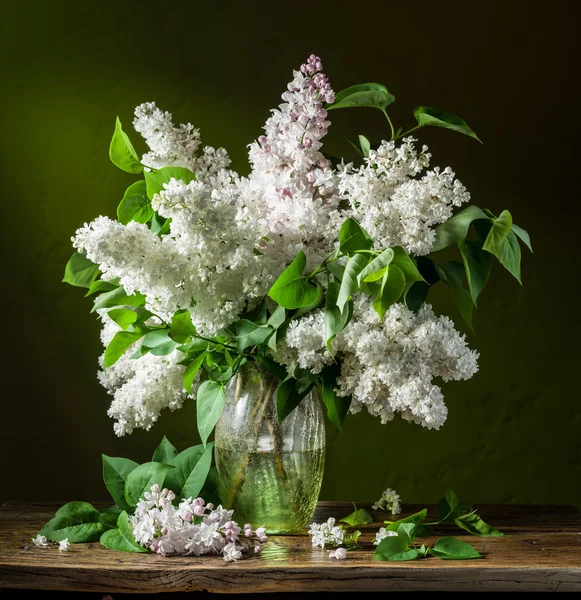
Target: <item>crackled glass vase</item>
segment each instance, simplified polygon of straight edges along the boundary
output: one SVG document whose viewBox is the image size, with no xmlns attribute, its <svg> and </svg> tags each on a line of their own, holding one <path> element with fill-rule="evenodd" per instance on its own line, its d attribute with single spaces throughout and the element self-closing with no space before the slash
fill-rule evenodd
<svg viewBox="0 0 581 600">
<path fill-rule="evenodd" d="M 228 383 L 224 409 L 215 431 L 215 452 L 218 475 L 220 499 L 227 508 L 233 509 L 237 523 L 251 523 L 254 527 L 265 526 L 268 533 L 287 533 L 297 531 L 304 527 L 312 517 L 318 498 L 323 477 L 325 454 L 325 437 L 324 418 L 315 387 L 280 425 L 277 418 L 276 399 L 279 380 L 254 364 L 246 363 Z"/>
</svg>

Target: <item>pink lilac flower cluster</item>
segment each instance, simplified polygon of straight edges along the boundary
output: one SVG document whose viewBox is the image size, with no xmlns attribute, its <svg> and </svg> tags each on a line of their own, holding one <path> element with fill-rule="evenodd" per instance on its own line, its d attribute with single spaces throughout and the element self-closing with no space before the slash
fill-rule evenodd
<svg viewBox="0 0 581 600">
<path fill-rule="evenodd" d="M 264 526 L 254 530 L 250 524 L 244 525 L 242 539 L 240 535 L 243 529 L 232 519 L 233 510 L 227 510 L 220 506 L 216 508 L 210 503 L 206 504 L 202 498 L 189 498 L 181 501 L 177 507 L 173 503 L 176 497 L 174 493 L 167 489 L 161 489 L 159 485 L 154 485 L 137 504 L 135 513 L 131 519 L 134 537 L 138 544 L 163 556 L 174 555 L 185 555 L 222 554 L 225 561 L 237 561 L 252 550 L 254 554 L 260 553 L 264 542 L 268 541 Z"/>
</svg>

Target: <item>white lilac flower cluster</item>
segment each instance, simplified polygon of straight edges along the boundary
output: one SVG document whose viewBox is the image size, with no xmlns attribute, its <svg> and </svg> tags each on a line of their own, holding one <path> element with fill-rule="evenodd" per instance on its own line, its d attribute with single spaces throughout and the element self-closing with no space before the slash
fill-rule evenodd
<svg viewBox="0 0 581 600">
<path fill-rule="evenodd" d="M 210 336 L 234 323 L 242 312 L 257 305 L 299 250 L 305 251 L 308 270 L 319 265 L 337 246 L 340 226 L 348 217 L 355 217 L 374 239 L 378 248 L 400 245 L 417 256 L 428 253 L 434 239 L 434 226 L 450 218 L 452 209 L 470 198 L 449 168 L 426 171 L 430 157 L 425 146 L 418 152 L 411 137 L 399 144 L 384 142 L 357 168 L 345 163 L 335 168 L 320 150 L 330 124 L 324 105 L 335 99 L 319 58 L 313 55 L 293 76 L 278 108 L 273 111 L 257 141 L 249 145 L 250 174 L 243 178 L 228 168 L 230 161 L 225 150 L 202 146 L 199 131 L 190 124 L 175 126 L 171 115 L 149 102 L 135 109 L 134 127 L 143 136 L 150 149 L 141 159 L 148 168 L 183 167 L 195 172 L 196 180 L 189 183 L 172 179 L 152 200 L 152 206 L 162 217 L 171 218 L 168 233 L 160 237 L 145 225 L 133 221 L 125 225 L 103 216 L 80 228 L 73 239 L 74 246 L 100 267 L 103 280 L 118 280 L 128 294 L 138 291 L 146 296 L 146 308 L 167 322 L 178 309 L 187 309 L 199 334 Z M 353 396 L 352 413 L 365 407 L 385 423 L 398 411 L 407 419 L 435 429 L 445 421 L 446 409 L 434 378 L 466 379 L 476 371 L 476 353 L 470 351 L 448 319 L 435 316 L 428 306 L 415 315 L 399 304 L 389 310 L 384 323 L 380 323 L 367 299 L 357 300 L 352 321 L 333 344 L 344 365 L 338 393 Z M 99 376 L 102 383 L 114 397 L 109 413 L 117 422 L 115 429 L 120 436 L 138 428 L 150 429 L 163 408 L 178 409 L 187 395 L 181 384 L 182 371 L 176 353 L 165 357 L 146 356 L 134 361 L 124 358 Z M 333 360 L 324 343 L 323 314 L 321 310 L 292 323 L 278 357 L 291 370 L 298 366 L 318 372 Z M 102 316 L 106 329 L 110 319 Z"/>
<path fill-rule="evenodd" d="M 399 535 L 394 531 L 388 531 L 385 527 L 381 527 L 378 531 L 373 541 L 374 546 L 375 545 L 379 545 L 380 542 L 387 537 L 395 536 Z"/>
<path fill-rule="evenodd" d="M 136 542 L 145 548 L 164 556 L 175 555 L 186 555 L 221 554 L 226 562 L 240 560 L 252 548 L 255 555 L 261 552 L 262 544 L 268 541 L 264 527 L 259 527 L 254 531 L 249 523 L 242 529 L 232 518 L 233 511 L 224 509 L 221 505 L 216 508 L 210 503 L 206 504 L 202 498 L 182 500 L 177 507 L 173 503 L 176 494 L 166 489 L 161 490 L 159 485 L 154 485 L 138 503 L 131 521 Z"/>
<path fill-rule="evenodd" d="M 35 538 L 32 539 L 33 544 L 38 547 L 47 547 L 49 546 L 47 537 L 43 535 L 38 534 Z M 65 552 L 70 550 L 70 543 L 67 538 L 59 541 L 58 544 L 60 552 Z"/>
<path fill-rule="evenodd" d="M 370 297 L 360 296 L 355 299 L 352 322 L 337 336 L 332 345 L 335 354 L 341 358 L 342 369 L 338 381 L 338 396 L 352 396 L 350 412 L 355 413 L 365 407 L 370 414 L 380 417 L 382 423 L 392 420 L 397 411 L 405 419 L 437 430 L 445 421 L 447 413 L 441 390 L 433 381 L 437 376 L 445 381 L 469 379 L 477 370 L 478 353 L 468 348 L 464 337 L 455 329 L 452 321 L 447 316 L 436 316 L 429 304 L 424 304 L 416 314 L 401 304 L 394 304 L 387 311 L 382 322 L 373 308 Z M 332 363 L 333 358 L 325 344 L 324 312 L 320 310 L 293 321 L 276 356 L 292 373 L 297 366 L 319 372 L 323 366 Z"/>
<path fill-rule="evenodd" d="M 401 514 L 401 499 L 398 493 L 394 490 L 388 487 L 382 494 L 380 499 L 375 503 L 371 506 L 375 510 L 382 510 L 391 512 L 392 515 Z"/>
</svg>

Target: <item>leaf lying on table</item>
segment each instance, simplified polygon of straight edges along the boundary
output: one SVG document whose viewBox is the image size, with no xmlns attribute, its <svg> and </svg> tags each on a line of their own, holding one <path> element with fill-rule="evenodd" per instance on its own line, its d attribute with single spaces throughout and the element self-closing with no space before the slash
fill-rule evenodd
<svg viewBox="0 0 581 600">
<path fill-rule="evenodd" d="M 353 527 L 373 523 L 374 519 L 366 510 L 362 509 L 357 509 L 355 506 L 355 511 L 340 520 L 340 522 L 343 522 Z"/>
</svg>

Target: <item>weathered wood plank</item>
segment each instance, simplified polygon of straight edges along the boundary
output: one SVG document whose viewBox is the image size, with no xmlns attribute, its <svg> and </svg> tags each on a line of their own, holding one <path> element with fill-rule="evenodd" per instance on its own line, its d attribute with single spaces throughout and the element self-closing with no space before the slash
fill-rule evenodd
<svg viewBox="0 0 581 600">
<path fill-rule="evenodd" d="M 433 559 L 401 563 L 372 562 L 374 532 L 389 515 L 371 510 L 378 522 L 363 528 L 363 550 L 349 553 L 346 561 L 328 559 L 328 550 L 312 549 L 308 535 L 273 536 L 259 556 L 228 564 L 219 557 L 163 557 L 156 555 L 118 553 L 101 548 L 98 544 L 74 545 L 69 553 L 59 553 L 55 547 L 38 548 L 29 541 L 62 503 L 43 503 L 39 504 L 7 503 L 0 510 L 0 587 L 103 592 L 154 592 L 207 590 L 215 592 L 338 591 L 401 591 L 406 590 L 495 591 L 566 591 L 581 590 L 581 514 L 574 507 L 564 506 L 487 505 L 480 507 L 481 516 L 508 534 L 503 538 L 479 538 L 461 534 L 459 529 L 442 528 L 437 534 L 444 535 L 450 533 L 469 542 L 486 557 L 473 561 L 444 561 Z M 350 504 L 321 502 L 314 519 L 321 521 L 329 516 L 342 517 L 352 509 Z M 423 507 L 406 505 L 409 514 Z M 437 538 L 426 538 L 428 544 Z"/>
</svg>

